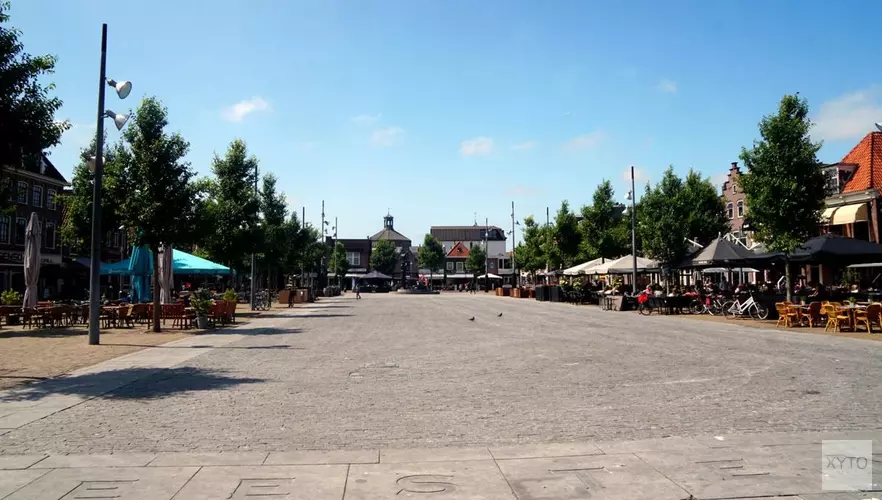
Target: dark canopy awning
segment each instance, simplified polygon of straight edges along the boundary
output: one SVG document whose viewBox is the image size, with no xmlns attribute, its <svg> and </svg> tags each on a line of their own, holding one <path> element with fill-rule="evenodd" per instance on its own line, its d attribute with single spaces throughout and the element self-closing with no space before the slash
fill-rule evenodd
<svg viewBox="0 0 882 500">
<path fill-rule="evenodd" d="M 795 250 L 790 256 L 790 262 L 811 263 L 827 263 L 845 266 L 852 264 L 882 261 L 882 245 L 868 241 L 831 234 L 825 234 L 808 240 Z M 764 260 L 783 260 L 785 254 L 772 252 L 757 255 L 757 259 Z"/>
<path fill-rule="evenodd" d="M 722 237 L 718 237 L 697 253 L 690 259 L 685 260 L 680 267 L 694 268 L 707 267 L 730 267 L 747 263 L 754 256 L 752 252 L 737 243 L 732 242 Z"/>
</svg>

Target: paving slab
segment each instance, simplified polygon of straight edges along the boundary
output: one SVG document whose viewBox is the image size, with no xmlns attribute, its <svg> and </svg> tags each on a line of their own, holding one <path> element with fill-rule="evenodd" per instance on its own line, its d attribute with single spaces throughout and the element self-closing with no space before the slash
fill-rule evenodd
<svg viewBox="0 0 882 500">
<path fill-rule="evenodd" d="M 380 451 L 380 463 L 434 462 L 447 461 L 486 460 L 492 460 L 493 457 L 487 448 L 422 448 L 418 449 L 389 449 Z"/>
<path fill-rule="evenodd" d="M 342 498 L 346 486 L 347 466 L 341 465 L 315 465 L 311 466 L 260 466 L 204 467 L 174 498 L 180 500 L 252 499 L 256 498 L 298 500 L 338 500 Z"/>
<path fill-rule="evenodd" d="M 161 468 L 125 467 L 123 468 L 84 468 L 52 470 L 18 490 L 3 500 L 61 500 L 113 498 L 127 500 L 170 500 L 199 469 L 195 467 L 187 468 Z M 46 472 L 29 470 L 13 472 Z"/>
<path fill-rule="evenodd" d="M 220 452 L 216 453 L 158 453 L 155 459 L 149 462 L 148 466 L 155 467 L 180 466 L 203 466 L 262 465 L 267 457 L 268 453 L 264 452 Z"/>
<path fill-rule="evenodd" d="M 271 452 L 265 461 L 263 465 L 313 465 L 346 464 L 362 463 L 367 464 L 374 464 L 379 462 L 379 450 L 355 450 L 349 451 L 345 450 L 319 451 L 303 450 L 305 451 L 283 452 Z"/>
<path fill-rule="evenodd" d="M 0 473 L 0 498 L 5 498 L 9 495 L 49 472 L 45 470 L 2 470 Z"/>
<path fill-rule="evenodd" d="M 66 455 L 52 455 L 33 466 L 33 468 L 47 469 L 74 468 L 115 467 L 142 467 L 146 465 L 156 458 L 156 454 L 136 453 L 116 453 L 112 454 L 103 454 L 81 455 L 76 454 Z"/>
<path fill-rule="evenodd" d="M 820 473 L 821 455 L 813 453 L 803 456 L 784 453 L 760 447 L 739 449 L 727 448 L 698 451 L 672 451 L 665 453 L 636 453 L 640 458 L 693 495 L 703 500 L 708 499 L 767 496 L 794 496 L 803 493 L 821 493 L 821 478 Z"/>
<path fill-rule="evenodd" d="M 680 500 L 688 496 L 683 489 L 632 454 L 594 456 L 504 460 L 497 463 L 519 500 L 582 499 L 603 500 L 607 499 L 652 500 Z"/>
<path fill-rule="evenodd" d="M 0 456 L 0 470 L 25 469 L 44 459 L 48 455 L 42 454 L 32 454 L 28 455 L 14 455 Z"/>
<path fill-rule="evenodd" d="M 385 500 L 390 498 L 403 499 L 422 499 L 436 496 L 440 498 L 455 500 L 515 500 L 515 496 L 494 462 L 488 461 L 428 462 L 398 464 L 352 465 L 349 472 L 344 500 Z"/>
<path fill-rule="evenodd" d="M 693 438 L 687 437 L 670 437 L 666 438 L 661 438 L 632 441 L 604 442 L 594 443 L 603 453 L 610 454 L 630 453 L 643 452 L 663 452 L 673 450 L 699 450 L 708 448 L 705 444 Z"/>
<path fill-rule="evenodd" d="M 33 407 L 20 410 L 0 418 L 0 429 L 16 429 L 35 421 L 42 419 L 60 410 L 56 408 L 47 408 Z"/>
<path fill-rule="evenodd" d="M 506 446 L 498 447 L 490 445 L 489 450 L 495 459 L 541 458 L 546 457 L 578 456 L 603 454 L 603 452 L 597 445 L 589 443 L 553 443 L 549 444 L 537 444 Z"/>
<path fill-rule="evenodd" d="M 830 493 L 808 494 L 803 494 L 799 496 L 799 500 L 878 500 L 882 499 L 882 493 L 878 492 L 857 493 L 845 492 L 828 492 Z"/>
</svg>

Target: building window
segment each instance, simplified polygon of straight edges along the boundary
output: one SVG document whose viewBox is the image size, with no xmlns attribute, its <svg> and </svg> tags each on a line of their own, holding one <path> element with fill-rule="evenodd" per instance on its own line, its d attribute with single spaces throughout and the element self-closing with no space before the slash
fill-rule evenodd
<svg viewBox="0 0 882 500">
<path fill-rule="evenodd" d="M 23 204 L 27 204 L 27 198 L 28 186 L 27 182 L 23 181 L 18 181 L 18 203 Z"/>
<path fill-rule="evenodd" d="M 50 210 L 57 210 L 56 199 L 56 194 L 57 194 L 56 190 L 50 189 L 47 192 L 46 207 Z"/>
<path fill-rule="evenodd" d="M 10 216 L 0 216 L 0 243 L 4 243 L 8 244 L 10 236 Z"/>
<path fill-rule="evenodd" d="M 50 249 L 56 249 L 56 235 L 55 224 L 50 222 L 46 222 L 46 227 L 44 231 L 44 236 L 45 240 L 44 244 L 45 248 Z"/>
<path fill-rule="evenodd" d="M 737 203 L 737 217 L 739 218 L 743 218 L 744 216 L 744 204 L 743 200 L 739 200 Z"/>
<path fill-rule="evenodd" d="M 120 236 L 120 232 L 115 230 L 112 234 L 111 245 L 112 248 L 120 248 L 121 246 Z"/>
<path fill-rule="evenodd" d="M 510 259 L 499 259 L 499 269 L 509 269 L 511 264 L 510 263 Z"/>
<path fill-rule="evenodd" d="M 737 194 L 737 187 L 735 182 L 732 182 L 731 191 L 732 194 Z"/>
<path fill-rule="evenodd" d="M 452 261 L 447 261 L 446 264 L 446 270 L 449 271 L 453 271 L 454 269 L 454 262 Z"/>
<path fill-rule="evenodd" d="M 27 220 L 21 216 L 16 219 L 15 238 L 15 243 L 19 245 L 24 245 L 25 241 Z"/>
<path fill-rule="evenodd" d="M 43 199 L 43 187 L 35 184 L 33 187 L 32 201 L 32 205 L 38 207 L 42 207 Z"/>
<path fill-rule="evenodd" d="M 463 262 L 456 262 L 456 271 L 461 273 L 462 271 L 463 273 Z"/>
<path fill-rule="evenodd" d="M 729 220 L 733 219 L 733 204 L 730 202 L 726 204 L 726 215 Z"/>
<path fill-rule="evenodd" d="M 361 267 L 360 258 L 361 254 L 358 252 L 347 252 L 346 257 L 348 264 L 353 267 Z"/>
</svg>

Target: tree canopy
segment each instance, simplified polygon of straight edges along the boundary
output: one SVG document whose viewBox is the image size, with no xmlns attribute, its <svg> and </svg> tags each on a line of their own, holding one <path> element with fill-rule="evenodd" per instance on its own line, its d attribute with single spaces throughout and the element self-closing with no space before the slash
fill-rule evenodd
<svg viewBox="0 0 882 500">
<path fill-rule="evenodd" d="M 331 260 L 333 273 L 338 279 L 338 284 L 348 271 L 349 267 L 345 247 L 342 242 L 337 241 L 335 245 Z"/>
<path fill-rule="evenodd" d="M 768 250 L 783 253 L 788 257 L 805 241 L 817 233 L 825 201 L 825 181 L 821 164 L 816 156 L 822 144 L 813 142 L 809 134 L 812 124 L 808 117 L 809 109 L 807 101 L 797 95 L 784 95 L 775 114 L 763 117 L 759 124 L 760 140 L 754 141 L 752 149 L 743 148 L 740 157 L 748 170 L 740 176 L 740 187 L 744 192 L 756 240 L 764 244 Z M 787 297 L 791 292 L 791 281 L 789 264 L 786 268 Z"/>
<path fill-rule="evenodd" d="M 253 156 L 249 156 L 245 142 L 237 139 L 231 143 L 223 157 L 215 155 L 212 164 L 212 170 L 215 176 L 211 208 L 213 215 L 213 231 L 204 244 L 208 251 L 217 259 L 235 269 L 243 270 L 243 257 L 254 250 L 258 232 L 260 200 L 255 190 L 257 182 L 257 159 Z"/>
<path fill-rule="evenodd" d="M 394 244 L 387 240 L 380 240 L 375 243 L 370 260 L 372 269 L 391 276 L 394 272 L 397 260 Z"/>
<path fill-rule="evenodd" d="M 486 264 L 487 256 L 486 251 L 482 245 L 475 244 L 471 247 L 465 263 L 465 268 L 476 276 L 480 274 L 484 274 L 486 271 Z"/>
<path fill-rule="evenodd" d="M 579 227 L 582 237 L 581 260 L 585 261 L 600 258 L 612 259 L 627 254 L 630 246 L 630 220 L 623 215 L 623 206 L 614 201 L 614 190 L 609 180 L 604 180 L 595 190 L 591 205 L 583 206 L 581 210 L 582 220 Z"/>
<path fill-rule="evenodd" d="M 532 273 L 544 268 L 546 264 L 546 259 L 543 249 L 543 235 L 540 227 L 536 222 L 532 215 L 524 218 L 523 225 L 523 240 L 517 247 L 514 256 L 517 268 Z"/>
<path fill-rule="evenodd" d="M 432 273 L 439 270 L 443 267 L 445 259 L 445 254 L 443 246 L 435 237 L 430 234 L 425 234 L 423 245 L 419 248 L 418 258 L 419 266 L 428 270 Z"/>
<path fill-rule="evenodd" d="M 124 166 L 126 180 L 131 186 L 120 208 L 121 219 L 127 227 L 135 228 L 138 235 L 137 245 L 149 245 L 156 260 L 160 244 L 175 246 L 192 242 L 198 195 L 191 180 L 194 175 L 189 164 L 183 160 L 190 146 L 179 133 L 169 134 L 164 131 L 167 124 L 167 110 L 156 98 L 150 97 L 143 100 L 123 134 L 127 147 L 118 149 L 117 156 Z M 159 296 L 158 263 L 154 262 L 154 331 L 159 331 Z"/>
<path fill-rule="evenodd" d="M 55 121 L 55 113 L 62 107 L 62 100 L 51 95 L 55 84 L 45 83 L 46 76 L 54 72 L 57 57 L 50 55 L 34 56 L 26 53 L 20 40 L 22 32 L 8 25 L 10 5 L 9 1 L 0 1 L 0 139 L 0 166 L 22 167 L 27 162 L 38 162 L 44 150 L 59 143 L 63 132 L 69 128 L 69 123 Z M 0 209 L 9 208 L 8 192 L 0 193 Z M 0 188 L 5 191 L 10 185 L 2 181 Z M 0 179 L 6 178 L 4 171 L 0 168 Z"/>
</svg>

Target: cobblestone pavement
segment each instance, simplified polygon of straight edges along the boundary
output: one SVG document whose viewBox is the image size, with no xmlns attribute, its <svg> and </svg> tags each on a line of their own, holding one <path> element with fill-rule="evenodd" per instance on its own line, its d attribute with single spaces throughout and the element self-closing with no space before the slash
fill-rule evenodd
<svg viewBox="0 0 882 500">
<path fill-rule="evenodd" d="M 350 297 L 323 301 L 308 309 L 278 310 L 251 327 L 234 331 L 244 337 L 138 379 L 125 386 L 11 430 L 0 437 L 0 454 L 55 453 L 270 451 L 410 448 L 452 446 L 484 447 L 534 443 L 577 442 L 790 431 L 850 431 L 882 428 L 882 394 L 878 391 L 882 367 L 882 342 L 778 332 L 665 317 L 643 317 L 636 314 L 507 298 L 453 293 L 436 296 L 366 295 L 359 302 Z M 67 387 L 68 395 L 89 389 Z"/>
</svg>

